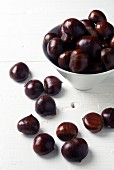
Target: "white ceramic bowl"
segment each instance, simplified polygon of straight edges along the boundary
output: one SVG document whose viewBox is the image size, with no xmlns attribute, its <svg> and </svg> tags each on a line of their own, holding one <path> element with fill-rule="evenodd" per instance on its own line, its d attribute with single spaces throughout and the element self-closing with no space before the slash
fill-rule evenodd
<svg viewBox="0 0 114 170">
<path fill-rule="evenodd" d="M 46 57 L 46 58 L 50 64 L 56 68 L 58 72 L 70 82 L 73 86 L 75 88 L 79 90 L 89 90 L 93 88 L 103 81 L 106 77 L 107 77 L 112 73 L 114 72 L 114 69 L 109 71 L 104 72 L 95 74 L 80 74 L 67 71 L 64 70 L 60 68 L 51 62 L 49 58 L 47 57 L 46 50 L 44 44 L 43 45 L 43 50 Z M 57 33 L 57 30 L 58 26 L 54 28 L 50 31 L 48 32 L 53 32 Z"/>
<path fill-rule="evenodd" d="M 49 63 L 55 67 L 60 74 L 64 77 L 71 83 L 73 87 L 79 90 L 89 90 L 93 88 L 103 81 L 106 77 L 108 77 L 112 72 L 113 74 L 114 70 L 112 70 L 105 72 L 94 74 L 79 74 L 66 71 L 60 68 L 55 65 L 46 57 Z"/>
</svg>

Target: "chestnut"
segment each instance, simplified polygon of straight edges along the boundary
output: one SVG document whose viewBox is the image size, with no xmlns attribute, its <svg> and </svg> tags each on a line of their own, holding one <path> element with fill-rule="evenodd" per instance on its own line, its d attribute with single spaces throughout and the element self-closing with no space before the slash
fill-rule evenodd
<svg viewBox="0 0 114 170">
<path fill-rule="evenodd" d="M 112 128 L 114 128 L 114 108 L 107 108 L 102 111 L 102 116 L 104 121 L 104 125 L 107 127 Z"/>
<path fill-rule="evenodd" d="M 102 47 L 102 46 L 98 39 L 95 38 L 97 37 L 89 36 L 85 36 L 81 38 L 77 41 L 76 45 L 76 49 L 80 49 L 88 54 L 91 58 L 91 60 L 95 60 L 99 58 L 100 58 L 100 54 Z"/>
<path fill-rule="evenodd" d="M 88 145 L 86 141 L 82 138 L 75 138 L 77 137 L 74 138 L 70 140 L 66 141 L 62 147 L 61 151 L 64 158 L 65 158 L 69 161 L 74 162 L 80 162 L 87 156 L 88 152 Z"/>
<path fill-rule="evenodd" d="M 35 110 L 39 115 L 43 116 L 52 115 L 56 115 L 56 104 L 53 98 L 48 95 L 44 95 L 40 96 L 37 100 L 35 104 Z"/>
<path fill-rule="evenodd" d="M 70 67 L 69 69 L 70 56 L 72 52 L 72 50 L 68 51 L 66 51 L 63 53 L 59 55 L 58 59 L 58 63 L 59 67 L 65 70 L 69 71 Z"/>
<path fill-rule="evenodd" d="M 95 62 L 91 62 L 89 65 L 87 73 L 92 74 L 100 73 L 104 71 L 104 69 L 103 65 L 101 61 L 97 61 Z"/>
<path fill-rule="evenodd" d="M 103 121 L 102 116 L 97 113 L 93 112 L 87 114 L 82 118 L 84 126 L 90 131 L 93 133 L 97 133 L 97 132 L 101 131 L 101 130 L 103 126 Z"/>
<path fill-rule="evenodd" d="M 43 47 L 44 54 L 49 58 L 49 56 L 47 52 L 47 43 L 48 45 L 47 41 L 48 43 L 51 39 L 56 38 L 54 37 L 59 37 L 58 32 L 58 28 L 59 30 L 60 25 L 57 26 L 53 28 L 44 36 L 43 42 L 42 46 L 43 44 L 42 48 Z M 46 36 L 46 37 L 45 38 L 45 36 Z M 52 38 L 52 37 L 53 37 L 53 38 Z"/>
<path fill-rule="evenodd" d="M 30 81 L 26 83 L 25 88 L 25 93 L 30 99 L 34 99 L 38 97 L 42 94 L 43 90 L 43 84 L 38 80 L 30 80 Z"/>
<path fill-rule="evenodd" d="M 55 142 L 52 136 L 46 133 L 43 133 L 38 135 L 34 138 L 33 145 L 33 149 L 37 154 L 41 155 L 45 155 L 49 153 L 54 150 L 55 144 Z"/>
<path fill-rule="evenodd" d="M 86 19 L 81 21 L 85 26 L 87 30 L 90 35 L 96 37 L 98 40 L 98 34 L 96 30 L 95 29 L 95 25 L 89 20 Z"/>
<path fill-rule="evenodd" d="M 85 35 L 88 35 L 88 33 L 84 25 L 78 20 L 74 18 L 70 18 L 66 20 L 65 20 L 63 24 L 63 29 L 66 34 L 70 35 L 71 38 L 77 40 L 81 37 Z"/>
<path fill-rule="evenodd" d="M 102 11 L 98 10 L 94 10 L 89 14 L 88 18 L 90 21 L 96 24 L 100 21 L 105 20 L 107 20 L 105 15 Z"/>
<path fill-rule="evenodd" d="M 72 138 L 77 136 L 78 132 L 78 129 L 76 125 L 70 122 L 64 122 L 62 123 L 57 127 L 56 134 L 59 139 L 63 141 L 66 141 L 72 139 Z"/>
<path fill-rule="evenodd" d="M 95 28 L 95 26 L 93 22 L 92 22 L 88 19 L 85 19 L 81 20 L 81 21 L 87 29 L 87 27 L 90 27 Z"/>
<path fill-rule="evenodd" d="M 61 90 L 62 84 L 61 80 L 54 76 L 47 76 L 44 80 L 44 88 L 45 92 L 51 95 L 57 95 Z"/>
<path fill-rule="evenodd" d="M 13 66 L 11 68 L 9 72 L 10 76 L 13 80 L 17 82 L 21 82 L 25 81 L 28 77 L 30 73 L 29 70 L 28 66 L 24 63 L 22 62 L 18 62 L 20 63 L 17 63 Z"/>
<path fill-rule="evenodd" d="M 69 43 L 72 42 L 72 38 L 70 36 L 64 32 L 61 37 L 61 40 L 65 43 Z M 64 45 L 65 45 L 66 44 L 64 44 Z"/>
<path fill-rule="evenodd" d="M 98 39 L 98 34 L 95 29 L 92 28 L 92 27 L 88 27 L 85 29 L 87 29 L 90 35 Z"/>
<path fill-rule="evenodd" d="M 71 53 L 69 66 L 72 72 L 79 73 L 85 73 L 87 70 L 89 62 L 89 58 L 88 54 L 79 49 L 77 50 L 75 50 Z"/>
<path fill-rule="evenodd" d="M 103 63 L 107 70 L 109 70 L 114 69 L 114 49 L 108 48 L 106 48 L 102 50 L 101 53 L 101 59 Z"/>
<path fill-rule="evenodd" d="M 104 20 L 99 22 L 98 22 L 95 27 L 96 30 L 99 35 L 102 39 L 107 41 L 107 42 L 111 40 L 111 39 L 114 34 L 114 29 L 113 25 L 112 25 L 108 22 Z"/>
<path fill-rule="evenodd" d="M 32 115 L 32 114 L 20 120 L 17 125 L 17 129 L 24 134 L 31 135 L 32 135 L 36 134 L 39 130 L 40 125 L 38 120 Z"/>
<path fill-rule="evenodd" d="M 68 34 L 64 32 L 63 25 L 64 24 L 62 24 L 59 29 L 58 32 L 59 36 L 60 36 L 62 41 L 63 41 L 64 44 L 65 42 L 64 47 L 67 43 L 69 46 L 69 43 L 71 43 L 73 39 L 73 37 Z"/>
<path fill-rule="evenodd" d="M 50 60 L 53 60 L 51 61 L 56 62 L 59 55 L 64 51 L 63 44 L 62 40 L 60 38 L 56 37 L 52 39 L 48 42 L 47 47 L 47 52 L 49 56 Z"/>
<path fill-rule="evenodd" d="M 91 36 L 92 36 L 98 39 L 98 34 L 96 30 L 94 28 L 90 27 L 86 27 L 86 28 Z"/>
<path fill-rule="evenodd" d="M 110 47 L 113 48 L 114 48 L 114 36 L 113 36 L 110 42 Z"/>
<path fill-rule="evenodd" d="M 48 33 L 44 36 L 44 43 L 47 45 L 50 40 L 58 36 L 57 35 L 56 33 L 52 33 L 50 32 Z"/>
</svg>

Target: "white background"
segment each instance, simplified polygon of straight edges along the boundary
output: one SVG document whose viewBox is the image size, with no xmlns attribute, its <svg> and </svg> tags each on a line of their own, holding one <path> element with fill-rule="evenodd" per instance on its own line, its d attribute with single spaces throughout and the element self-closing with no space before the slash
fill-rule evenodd
<svg viewBox="0 0 114 170">
<path fill-rule="evenodd" d="M 42 49 L 42 44 L 43 36 L 53 27 L 61 23 L 66 19 L 72 17 L 83 19 L 88 17 L 89 12 L 95 9 L 100 9 L 105 12 L 108 19 L 114 25 L 114 1 L 110 0 L 39 0 L 0 0 L 0 83 L 0 156 L 0 170 L 50 170 L 79 170 L 97 170 L 113 170 L 114 162 L 114 129 L 104 129 L 97 134 L 92 134 L 85 129 L 82 123 L 82 117 L 87 113 L 93 111 L 97 112 L 100 114 L 103 109 L 107 107 L 114 107 L 114 74 L 107 78 L 104 82 L 94 89 L 88 92 L 81 92 L 76 90 L 53 68 L 46 62 Z M 20 61 L 26 62 L 32 73 L 32 78 L 36 78 L 42 81 L 47 76 L 52 74 L 59 77 L 63 82 L 63 87 L 61 93 L 54 97 L 57 104 L 57 115 L 52 118 L 41 118 L 35 111 L 34 106 L 35 102 L 27 98 L 24 93 L 24 83 L 19 84 L 12 81 L 9 77 L 9 70 L 12 65 Z M 60 150 L 63 143 L 55 135 L 56 127 L 63 121 L 72 121 L 79 127 L 79 137 L 82 137 L 87 140 L 90 149 L 87 157 L 80 163 L 69 163 L 61 156 Z M 40 120 L 41 128 L 40 132 L 46 132 L 51 134 L 55 139 L 57 146 L 57 150 L 48 155 L 41 157 L 35 154 L 32 149 L 33 137 L 28 137 L 19 133 L 17 130 L 17 123 L 20 119 L 30 114 L 32 114 Z M 75 105 L 75 109 L 71 108 L 71 104 L 73 101 Z"/>
</svg>

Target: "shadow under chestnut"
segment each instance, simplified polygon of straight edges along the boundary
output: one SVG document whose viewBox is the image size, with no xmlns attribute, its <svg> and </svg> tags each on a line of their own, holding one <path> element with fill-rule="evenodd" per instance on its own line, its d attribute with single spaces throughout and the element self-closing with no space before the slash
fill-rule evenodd
<svg viewBox="0 0 114 170">
<path fill-rule="evenodd" d="M 59 115 L 60 117 L 59 112 L 60 114 L 60 109 L 58 108 L 56 108 L 56 115 L 52 115 L 40 116 L 44 119 L 47 120 L 56 119 Z"/>
<path fill-rule="evenodd" d="M 60 93 L 54 96 L 51 97 L 54 97 L 55 99 L 59 98 L 61 98 L 65 95 L 63 94 L 66 94 L 67 90 L 63 87 L 62 87 L 60 92 L 58 92 Z"/>
<path fill-rule="evenodd" d="M 90 148 L 87 155 L 81 162 L 69 162 L 72 164 L 76 166 L 80 166 L 83 167 L 81 166 L 86 165 L 90 163 L 90 161 L 91 163 L 94 158 L 94 155 L 92 151 L 91 150 Z"/>
<path fill-rule="evenodd" d="M 102 138 L 109 136 L 111 132 L 112 134 L 114 131 L 114 129 L 112 128 L 103 127 L 103 128 L 100 132 L 95 134 L 97 137 L 104 137 Z"/>
</svg>

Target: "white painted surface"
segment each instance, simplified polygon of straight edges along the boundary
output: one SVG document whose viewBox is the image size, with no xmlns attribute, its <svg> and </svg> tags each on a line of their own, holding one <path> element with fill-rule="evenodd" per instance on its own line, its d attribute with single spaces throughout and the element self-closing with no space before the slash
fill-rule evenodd
<svg viewBox="0 0 114 170">
<path fill-rule="evenodd" d="M 88 92 L 81 92 L 76 90 L 53 68 L 46 62 L 42 49 L 42 41 L 44 34 L 54 26 L 64 21 L 64 19 L 71 17 L 76 17 L 80 19 L 86 18 L 89 12 L 93 9 L 102 9 L 107 15 L 110 21 L 114 24 L 114 1 L 110 0 L 97 0 L 93 1 L 89 0 L 55 0 L 5 0 L 0 2 L 0 75 L 1 79 L 0 88 L 0 158 L 0 170 L 54 170 L 96 170 L 113 170 L 114 162 L 113 164 L 114 156 L 114 129 L 108 130 L 104 129 L 97 134 L 92 134 L 84 128 L 81 118 L 88 112 L 95 111 L 100 114 L 103 109 L 107 107 L 114 107 L 114 74 L 107 78 L 104 82 L 94 89 Z M 63 88 L 60 94 L 54 97 L 58 107 L 57 115 L 51 119 L 43 118 L 36 114 L 34 108 L 35 101 L 28 99 L 24 94 L 24 83 L 20 84 L 13 82 L 9 77 L 9 69 L 16 61 L 26 61 L 32 72 L 33 78 L 37 78 L 42 81 L 48 75 L 54 75 L 59 77 L 63 82 Z M 90 151 L 87 157 L 80 163 L 73 164 L 66 161 L 59 152 L 63 143 L 56 136 L 55 132 L 57 125 L 66 120 L 72 121 L 77 124 L 80 134 L 78 135 L 86 139 L 89 145 Z M 42 157 L 36 155 L 32 149 L 33 137 L 26 137 L 18 132 L 16 126 L 17 122 L 23 117 L 30 114 L 32 114 L 38 118 L 41 124 L 41 131 L 52 134 L 58 147 L 58 153 L 54 152 L 49 155 Z M 71 108 L 70 106 L 73 101 L 76 107 L 75 109 Z"/>
</svg>

